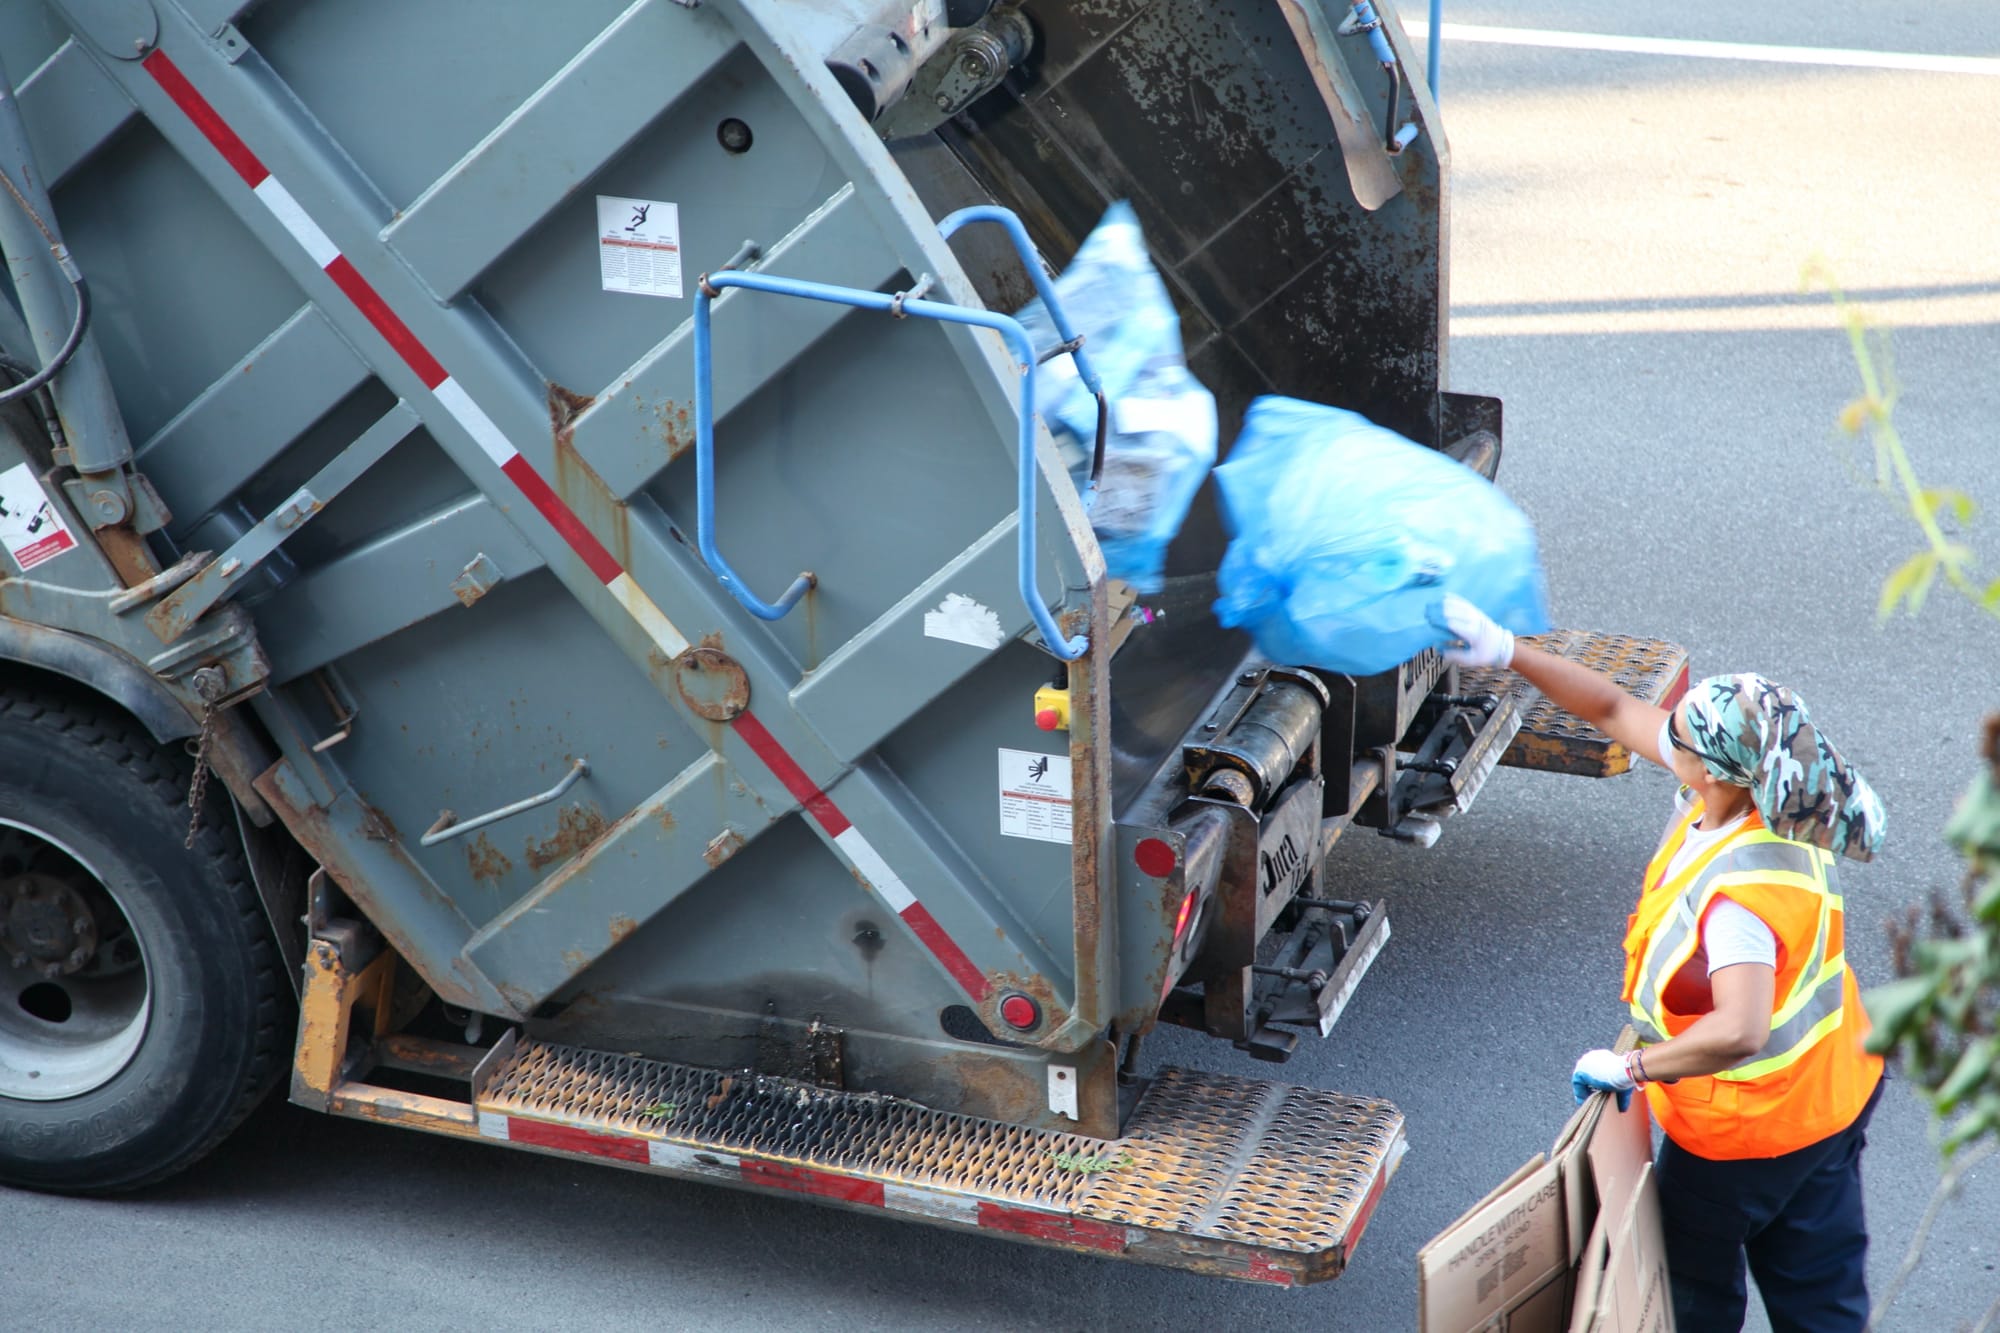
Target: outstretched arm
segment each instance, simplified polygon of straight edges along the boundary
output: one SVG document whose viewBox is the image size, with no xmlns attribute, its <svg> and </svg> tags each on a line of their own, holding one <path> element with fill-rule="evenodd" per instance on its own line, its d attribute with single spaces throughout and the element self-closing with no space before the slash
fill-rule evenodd
<svg viewBox="0 0 2000 1333">
<path fill-rule="evenodd" d="M 1666 758 L 1659 751 L 1659 733 L 1668 711 L 1630 695 L 1604 675 L 1529 645 L 1517 643 L 1514 636 L 1461 597 L 1449 593 L 1443 600 L 1442 613 L 1446 626 L 1464 645 L 1446 649 L 1447 658 L 1462 665 L 1510 667 L 1560 707 L 1593 726 L 1633 752 L 1670 768 Z"/>
</svg>

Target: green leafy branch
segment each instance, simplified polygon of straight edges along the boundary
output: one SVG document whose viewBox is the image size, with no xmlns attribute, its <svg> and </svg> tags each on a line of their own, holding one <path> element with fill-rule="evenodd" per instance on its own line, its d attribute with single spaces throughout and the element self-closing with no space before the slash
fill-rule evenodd
<svg viewBox="0 0 2000 1333">
<path fill-rule="evenodd" d="M 1898 980 L 1870 991 L 1867 1002 L 1874 1026 L 1870 1049 L 1897 1054 L 1911 1082 L 1925 1094 L 1937 1116 L 1950 1122 L 1942 1147 L 1947 1156 L 1985 1135 L 2000 1138 L 2000 714 L 1986 723 L 1982 756 L 1987 763 L 1964 794 L 1945 828 L 1945 838 L 1967 862 L 1958 906 L 1934 894 L 1927 914 L 1914 906 L 1889 927 Z"/>
<path fill-rule="evenodd" d="M 1899 393 L 1886 333 L 1870 326 L 1863 311 L 1848 300 L 1823 259 L 1813 259 L 1802 272 L 1803 286 L 1825 285 L 1840 316 L 1861 380 L 1862 394 L 1847 404 L 1839 415 L 1839 427 L 1851 437 L 1866 433 L 1873 447 L 1877 488 L 1894 496 L 1916 524 L 1926 543 L 1885 579 L 1876 611 L 1885 622 L 1901 605 L 1912 615 L 1920 611 L 1939 577 L 1987 613 L 2000 620 L 2000 576 L 1987 581 L 1971 548 L 1946 533 L 1942 521 L 1946 516 L 1962 531 L 1978 511 L 1972 497 L 1958 489 L 1925 487 L 1918 478 L 1893 419 Z"/>
<path fill-rule="evenodd" d="M 1944 1131 L 1940 1147 L 1950 1165 L 1943 1173 L 1897 1273 L 1871 1313 L 1864 1333 L 1876 1333 L 1901 1290 L 1919 1265 L 1937 1218 L 1976 1164 L 2000 1151 L 2000 713 L 1987 719 L 1982 748 L 1984 762 L 1943 831 L 1966 865 L 1957 905 L 1935 892 L 1926 910 L 1913 906 L 1889 925 L 1897 981 L 1871 989 L 1864 998 L 1872 1025 L 1868 1049 L 1896 1058 L 1911 1085 L 1926 1099 Z M 1877 616 L 1885 622 L 1900 606 L 1916 615 L 1939 578 L 1985 612 L 2000 620 L 2000 577 L 1987 583 L 1969 546 L 1946 535 L 1943 518 L 1963 532 L 1977 512 L 1972 499 L 1961 491 L 1923 487 L 1892 419 L 1897 397 L 1886 334 L 1870 328 L 1863 313 L 1849 302 L 1823 261 L 1815 259 L 1803 270 L 1803 285 L 1825 284 L 1839 313 L 1861 378 L 1862 394 L 1840 412 L 1839 426 L 1849 437 L 1867 433 L 1874 448 L 1876 487 L 1895 498 L 1917 524 L 1926 545 L 1884 579 Z M 2000 1328 L 2000 1298 L 1996 1298 L 1978 1322 L 1977 1333 Z"/>
</svg>

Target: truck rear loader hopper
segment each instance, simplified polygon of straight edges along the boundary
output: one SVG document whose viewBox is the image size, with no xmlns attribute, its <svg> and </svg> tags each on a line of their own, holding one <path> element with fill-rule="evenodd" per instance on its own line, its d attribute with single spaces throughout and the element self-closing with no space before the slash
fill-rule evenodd
<svg viewBox="0 0 2000 1333">
<path fill-rule="evenodd" d="M 1083 501 L 1033 407 L 1016 311 L 1115 199 L 1132 201 L 1180 311 L 1192 369 L 1219 398 L 1225 440 L 1253 395 L 1278 391 L 1346 406 L 1493 475 L 1502 451 L 1499 402 L 1445 390 L 1445 146 L 1413 52 L 1391 12 L 1308 0 L 910 1 L 44 0 L 0 12 L 0 238 L 12 283 L 0 320 L 0 970 L 0 1180 L 79 1193 L 133 1189 L 185 1167 L 222 1139 L 289 1067 L 292 1100 L 327 1112 L 908 1216 L 1073 1249 L 1290 1286 L 1339 1274 L 1405 1148 L 1401 1113 L 1369 1097 L 1141 1064 L 1140 1038 L 1165 1019 L 1275 1062 L 1331 1027 L 1390 931 L 1385 903 L 1347 898 L 1321 866 L 1351 827 L 1428 844 L 1500 763 L 1606 775 L 1630 756 L 1510 685 L 1424 656 L 1373 679 L 1266 661 L 1208 612 L 1224 536 L 1205 495 L 1174 546 L 1166 588 L 1143 595 L 1108 579 Z M 1548 641 L 1660 699 L 1685 683 L 1685 653 L 1657 642 L 1564 631 Z"/>
</svg>

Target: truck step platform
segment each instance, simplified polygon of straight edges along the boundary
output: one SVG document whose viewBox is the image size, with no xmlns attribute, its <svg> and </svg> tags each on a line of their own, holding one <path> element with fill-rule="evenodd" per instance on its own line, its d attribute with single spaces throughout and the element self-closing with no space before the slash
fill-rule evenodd
<svg viewBox="0 0 2000 1333">
<path fill-rule="evenodd" d="M 1145 1085 L 1123 1138 L 1106 1141 L 941 1112 L 890 1097 L 515 1039 L 510 1033 L 474 1070 L 469 1108 L 349 1081 L 340 1087 L 330 1108 L 339 1113 L 502 1142 L 533 1151 L 597 1158 L 618 1165 L 893 1213 L 1063 1249 L 1127 1258 L 1230 1278 L 1291 1286 L 1332 1279 L 1345 1268 L 1406 1145 L 1402 1113 L 1388 1102 L 1266 1081 L 1165 1068 Z"/>
<path fill-rule="evenodd" d="M 1462 668 L 1459 688 L 1463 694 L 1495 693 L 1504 704 L 1517 697 L 1522 718 L 1519 730 L 1499 762 L 1505 766 L 1604 778 L 1628 771 L 1633 757 L 1625 747 L 1553 704 L 1513 671 Z M 1607 674 L 1625 690 L 1667 708 L 1680 699 L 1689 685 L 1689 653 L 1679 645 L 1659 640 L 1583 630 L 1560 630 L 1544 635 L 1523 637 L 1521 641 Z"/>
</svg>

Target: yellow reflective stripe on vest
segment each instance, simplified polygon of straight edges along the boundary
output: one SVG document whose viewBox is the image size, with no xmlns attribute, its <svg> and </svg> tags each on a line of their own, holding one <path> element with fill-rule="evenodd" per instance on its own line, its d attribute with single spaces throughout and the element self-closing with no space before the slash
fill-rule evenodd
<svg viewBox="0 0 2000 1333">
<path fill-rule="evenodd" d="M 1828 959 L 1815 975 L 1803 974 L 1793 997 L 1773 1013 L 1773 1031 L 1791 1020 L 1803 1010 L 1822 986 L 1830 980 L 1837 981 L 1846 967 L 1843 953 Z"/>
<path fill-rule="evenodd" d="M 1714 1078 L 1725 1081 L 1749 1081 L 1780 1070 L 1796 1062 L 1826 1036 L 1841 1027 L 1843 1019 L 1842 1009 L 1837 1003 L 1835 1008 L 1806 1031 L 1798 1042 L 1788 1049 L 1767 1057 L 1753 1057 L 1751 1062 L 1714 1074 Z"/>
<path fill-rule="evenodd" d="M 1699 943 L 1698 922 L 1717 894 L 1735 887 L 1783 885 L 1813 895 L 1818 907 L 1814 941 L 1790 988 L 1773 1009 L 1770 1037 L 1758 1052 L 1715 1078 L 1743 1082 L 1789 1067 L 1842 1023 L 1844 955 L 1826 958 L 1834 912 L 1842 910 L 1842 900 L 1831 892 L 1824 873 L 1832 858 L 1819 849 L 1791 842 L 1761 829 L 1723 844 L 1687 873 L 1690 880 L 1678 890 L 1679 898 L 1648 945 L 1631 1010 L 1642 1041 L 1656 1043 L 1667 1038 L 1666 1014 L 1659 994 L 1667 981 L 1692 957 Z M 1725 848 L 1727 869 L 1708 868 Z M 1802 856 L 1809 871 L 1798 870 Z"/>
<path fill-rule="evenodd" d="M 1650 941 L 1632 1007 L 1642 1020 L 1641 1037 L 1647 1028 L 1659 1033 L 1652 1040 L 1665 1040 L 1664 1013 L 1660 993 L 1666 979 L 1674 975 L 1692 956 L 1699 943 L 1695 917 L 1684 893 L 1676 903 L 1665 924 Z"/>
<path fill-rule="evenodd" d="M 1714 876 L 1703 884 L 1705 899 L 1713 890 L 1739 886 L 1750 887 L 1773 885 L 1786 885 L 1817 895 L 1827 894 L 1821 877 L 1795 871 L 1772 869 L 1736 870 Z"/>
<path fill-rule="evenodd" d="M 1792 845 L 1763 829 L 1745 831 L 1708 849 L 1682 870 L 1673 882 L 1663 879 L 1650 885 L 1648 891 L 1660 891 L 1667 883 L 1678 883 L 1675 906 L 1649 941 L 1646 956 L 1642 961 L 1639 984 L 1629 1007 L 1640 1041 L 1654 1042 L 1667 1039 L 1659 992 L 1661 986 L 1691 957 L 1700 940 L 1691 899 L 1696 896 L 1692 890 L 1708 883 L 1709 868 L 1725 853 L 1733 855 L 1740 849 L 1773 842 Z M 1683 841 L 1696 816 L 1691 813 L 1675 829 Z"/>
<path fill-rule="evenodd" d="M 1776 998 L 1779 1014 L 1797 1007 L 1807 993 L 1819 984 L 1820 966 L 1816 965 L 1823 958 L 1827 947 L 1833 911 L 1838 910 L 1840 899 L 1826 891 L 1821 881 L 1815 877 L 1791 872 L 1765 871 L 1750 873 L 1734 873 L 1717 876 L 1704 886 L 1700 910 L 1705 912 L 1716 894 L 1731 887 L 1783 884 L 1811 894 L 1818 902 L 1815 937 L 1805 962 L 1797 972 L 1791 991 Z"/>
</svg>

